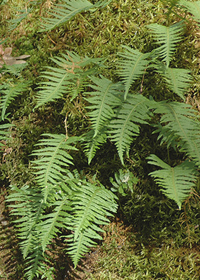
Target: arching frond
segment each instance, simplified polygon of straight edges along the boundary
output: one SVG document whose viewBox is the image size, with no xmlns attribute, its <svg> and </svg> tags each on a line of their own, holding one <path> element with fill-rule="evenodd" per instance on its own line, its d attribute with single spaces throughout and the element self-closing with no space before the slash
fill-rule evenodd
<svg viewBox="0 0 200 280">
<path fill-rule="evenodd" d="M 156 108 L 155 113 L 161 114 L 160 122 L 169 132 L 170 130 L 174 137 L 178 140 L 182 150 L 186 152 L 188 156 L 194 160 L 199 167 L 200 165 L 200 134 L 199 121 L 196 120 L 196 116 L 195 112 L 190 105 L 182 103 L 174 102 L 166 103 L 168 102 L 162 102 L 158 103 L 155 103 Z"/>
<path fill-rule="evenodd" d="M 94 136 L 92 137 L 96 137 L 99 132 L 108 120 L 109 120 L 114 116 L 114 112 L 113 108 L 121 103 L 119 98 L 121 94 L 121 83 L 114 83 L 102 76 L 100 78 L 92 77 L 91 78 L 92 82 L 96 85 L 91 85 L 92 89 L 96 90 L 95 91 L 87 93 L 87 101 L 91 104 L 87 108 L 93 110 L 87 114 L 91 117 L 90 118 L 92 123 L 92 127 L 94 130 Z"/>
<path fill-rule="evenodd" d="M 50 138 L 44 139 L 40 140 L 37 146 L 44 147 L 34 151 L 32 155 L 38 157 L 38 159 L 34 161 L 34 168 L 38 171 L 35 171 L 36 179 L 37 182 L 42 189 L 44 194 L 44 201 L 46 204 L 49 195 L 59 183 L 63 181 L 63 176 L 66 172 L 66 168 L 72 163 L 72 157 L 69 155 L 68 150 L 76 150 L 76 148 L 72 146 L 78 139 L 78 137 L 71 137 L 68 139 L 66 139 L 66 135 L 44 134 L 42 135 Z"/>
<path fill-rule="evenodd" d="M 166 65 L 168 67 L 175 50 L 176 44 L 182 40 L 181 34 L 183 29 L 183 25 L 181 21 L 168 27 L 157 24 L 151 24 L 147 26 L 151 31 L 151 32 L 159 45 L 161 44 L 161 46 L 156 49 L 156 54 L 157 52 L 158 56 L 162 58 Z"/>
<path fill-rule="evenodd" d="M 149 159 L 148 163 L 159 167 L 163 169 L 155 171 L 154 171 L 149 174 L 150 175 L 155 178 L 155 180 L 162 189 L 162 192 L 169 198 L 174 200 L 177 204 L 180 210 L 181 208 L 182 202 L 187 198 L 191 190 L 191 188 L 195 186 L 196 176 L 195 177 L 196 169 L 194 163 L 187 161 L 186 161 L 175 167 L 172 167 L 165 163 L 155 155 L 152 155 L 147 158 Z"/>
<path fill-rule="evenodd" d="M 0 86 L 1 99 L 0 104 L 0 109 L 2 110 L 1 115 L 1 119 L 4 120 L 6 111 L 11 102 L 18 96 L 22 94 L 23 94 L 23 92 L 27 90 L 29 83 L 23 81 L 23 84 L 21 81 L 15 84 L 9 83 L 11 84 L 5 83 Z"/>
<path fill-rule="evenodd" d="M 170 89 L 180 97 L 184 100 L 185 100 L 184 94 L 190 85 L 192 78 L 190 74 L 190 71 L 186 69 L 170 68 L 160 63 L 156 66 L 157 70 L 163 77 L 166 81 Z"/>
<path fill-rule="evenodd" d="M 149 110 L 148 103 L 149 105 L 149 100 L 140 94 L 136 95 L 131 95 L 123 104 L 116 117 L 111 121 L 110 126 L 111 139 L 115 144 L 117 148 L 118 153 L 122 163 L 124 164 L 123 155 L 126 150 L 127 153 L 129 149 L 134 137 L 139 135 L 140 128 L 140 124 L 144 124 L 148 122 L 145 121 L 150 119 L 149 114 Z"/>
<path fill-rule="evenodd" d="M 96 244 L 94 240 L 101 239 L 103 238 L 97 233 L 104 231 L 98 226 L 109 223 L 109 219 L 107 218 L 117 211 L 116 196 L 110 191 L 106 189 L 102 185 L 98 186 L 85 181 L 84 183 L 83 181 L 78 184 L 80 184 L 79 191 L 75 192 L 72 198 L 72 204 L 73 208 L 72 213 L 72 220 L 68 228 L 74 232 L 72 236 L 67 236 L 69 245 L 69 249 L 68 251 L 72 259 L 75 266 L 76 266 L 79 260 L 90 248 Z"/>
<path fill-rule="evenodd" d="M 119 54 L 121 58 L 117 63 L 118 71 L 119 74 L 122 78 L 125 84 L 125 92 L 124 99 L 126 99 L 128 93 L 130 88 L 134 81 L 144 74 L 145 70 L 147 67 L 149 63 L 147 59 L 148 58 L 150 54 L 148 53 L 144 54 L 127 46 L 123 46 L 123 47 L 126 51 L 119 53 Z"/>
<path fill-rule="evenodd" d="M 104 0 L 98 1 L 97 3 L 93 4 L 87 0 L 63 0 L 63 4 L 56 4 L 48 13 L 49 17 L 43 18 L 44 21 L 42 30 L 40 31 L 46 31 L 51 30 L 63 24 L 64 24 L 71 19 L 77 14 L 84 11 L 85 12 L 91 9 L 102 8 L 109 4 L 112 1 Z"/>
</svg>

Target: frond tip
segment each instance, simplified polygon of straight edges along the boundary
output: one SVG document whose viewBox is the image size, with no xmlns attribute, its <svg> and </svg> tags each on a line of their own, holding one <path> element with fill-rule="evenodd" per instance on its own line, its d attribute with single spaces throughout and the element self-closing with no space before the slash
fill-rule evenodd
<svg viewBox="0 0 200 280">
<path fill-rule="evenodd" d="M 195 167 L 194 163 L 187 161 L 187 160 L 179 165 L 174 167 L 172 167 L 167 164 L 155 155 L 151 155 L 147 158 L 149 159 L 148 163 L 154 165 L 155 165 L 161 168 L 161 170 L 154 171 L 149 174 L 150 175 L 155 178 L 156 183 L 162 188 L 162 192 L 169 198 L 173 200 L 177 203 L 180 211 L 182 203 L 186 198 L 187 198 L 190 192 L 192 187 L 194 187 L 196 179 L 195 172 Z"/>
</svg>

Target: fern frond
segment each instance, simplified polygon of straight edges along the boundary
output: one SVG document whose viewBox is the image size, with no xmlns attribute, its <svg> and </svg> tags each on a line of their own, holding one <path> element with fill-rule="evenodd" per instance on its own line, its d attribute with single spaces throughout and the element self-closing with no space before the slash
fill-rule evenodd
<svg viewBox="0 0 200 280">
<path fill-rule="evenodd" d="M 170 89 L 180 97 L 184 100 L 185 100 L 184 94 L 190 85 L 192 78 L 190 74 L 190 71 L 186 69 L 182 69 L 166 67 L 166 66 L 160 63 L 158 63 L 157 66 L 155 65 L 156 69 L 157 67 L 158 74 L 159 72 L 166 81 Z"/>
<path fill-rule="evenodd" d="M 106 189 L 103 185 L 97 186 L 85 181 L 78 183 L 80 184 L 79 191 L 75 192 L 72 198 L 72 208 L 73 206 L 72 217 L 73 217 L 69 227 L 74 233 L 70 237 L 68 236 L 69 247 L 68 251 L 72 258 L 75 268 L 79 260 L 90 248 L 96 244 L 94 239 L 103 239 L 97 232 L 104 232 L 99 226 L 109 223 L 109 219 L 107 218 L 117 211 L 116 196 L 110 191 Z"/>
<path fill-rule="evenodd" d="M 172 167 L 165 163 L 155 155 L 152 155 L 147 158 L 149 159 L 148 163 L 159 167 L 163 169 L 155 171 L 154 171 L 149 174 L 150 175 L 155 178 L 155 180 L 162 189 L 162 192 L 169 198 L 174 200 L 177 204 L 179 208 L 180 211 L 182 203 L 186 198 L 187 198 L 191 190 L 191 188 L 195 186 L 196 176 L 195 177 L 196 169 L 194 163 L 187 161 L 186 161 L 175 167 Z"/>
<path fill-rule="evenodd" d="M 39 272 L 44 269 L 40 269 L 43 268 L 44 264 L 43 264 L 46 258 L 42 250 L 42 246 L 41 246 L 39 241 L 37 237 L 36 239 L 35 237 L 33 251 L 31 251 L 31 252 L 27 258 L 27 262 L 28 268 L 27 266 L 25 275 L 27 280 L 31 280 L 34 279 L 37 274 L 38 274 L 39 277 Z"/>
<path fill-rule="evenodd" d="M 2 109 L 1 115 L 1 119 L 4 120 L 6 111 L 11 102 L 16 98 L 14 97 L 21 95 L 19 94 L 23 94 L 23 92 L 27 90 L 29 83 L 23 81 L 23 82 L 20 81 L 15 84 L 11 84 L 5 83 L 0 86 L 1 99 L 0 106 L 1 111 Z"/>
<path fill-rule="evenodd" d="M 64 174 L 66 173 L 66 169 L 72 162 L 72 157 L 68 154 L 67 150 L 75 150 L 77 149 L 71 145 L 78 140 L 78 137 L 71 137 L 68 139 L 66 139 L 66 135 L 44 134 L 42 135 L 49 138 L 40 140 L 37 146 L 43 146 L 45 147 L 34 151 L 32 155 L 40 158 L 34 161 L 34 168 L 38 171 L 35 171 L 36 179 L 38 185 L 42 187 L 44 197 L 44 201 L 46 204 L 49 195 L 60 182 L 62 182 Z"/>
<path fill-rule="evenodd" d="M 114 106 L 118 106 L 121 102 L 119 98 L 121 94 L 121 83 L 113 83 L 109 80 L 102 76 L 100 78 L 92 77 L 91 78 L 92 82 L 96 85 L 91 85 L 92 89 L 96 90 L 95 91 L 86 93 L 89 97 L 86 98 L 88 102 L 93 105 L 86 106 L 88 107 L 86 108 L 93 110 L 87 114 L 91 117 L 90 118 L 92 123 L 92 127 L 94 131 L 94 136 L 92 137 L 96 137 L 99 132 L 103 127 L 107 121 L 111 119 L 114 115 L 114 109 L 113 111 Z"/>
<path fill-rule="evenodd" d="M 96 151 L 99 149 L 100 145 L 101 145 L 106 142 L 107 137 L 106 132 L 106 127 L 105 127 L 101 129 L 95 137 L 93 137 L 94 133 L 94 130 L 89 131 L 85 136 L 84 139 L 85 145 L 84 143 L 85 148 L 84 151 L 87 156 L 88 160 L 88 164 L 90 164 L 92 160 L 95 155 Z"/>
<path fill-rule="evenodd" d="M 129 149 L 134 137 L 139 135 L 140 128 L 140 124 L 146 124 L 148 119 L 150 119 L 149 114 L 149 110 L 148 103 L 149 105 L 149 100 L 140 94 L 128 97 L 126 101 L 124 102 L 115 119 L 112 120 L 109 127 L 110 127 L 111 138 L 113 142 L 115 142 L 120 159 L 124 165 L 123 155 L 126 150 L 127 153 Z"/>
<path fill-rule="evenodd" d="M 39 233 L 38 224 L 40 221 L 41 216 L 44 209 L 43 197 L 38 191 L 37 189 L 32 188 L 28 186 L 24 186 L 20 189 L 15 186 L 11 186 L 11 194 L 7 197 L 6 201 L 10 203 L 15 203 L 8 206 L 12 207 L 11 214 L 18 217 L 15 222 L 19 228 L 18 231 L 18 236 L 21 240 L 20 245 L 24 258 L 26 258 L 29 253 L 33 250 L 34 246 L 33 244 L 36 237 L 39 238 Z"/>
<path fill-rule="evenodd" d="M 181 21 L 168 27 L 157 24 L 151 24 L 147 26 L 151 31 L 154 37 L 157 41 L 156 43 L 160 45 L 161 43 L 161 46 L 156 49 L 156 52 L 158 56 L 162 58 L 166 65 L 166 67 L 169 67 L 170 62 L 175 50 L 176 46 L 177 43 L 181 41 L 182 38 L 181 35 L 183 29 L 183 25 Z"/>
<path fill-rule="evenodd" d="M 199 122 L 196 118 L 196 114 L 190 105 L 182 103 L 174 102 L 166 103 L 168 102 L 161 102 L 159 103 L 155 104 L 156 108 L 155 113 L 161 114 L 160 122 L 167 130 L 172 132 L 175 137 L 179 140 L 179 144 L 181 145 L 181 149 L 186 152 L 188 156 L 194 160 L 199 167 L 200 165 L 200 133 Z"/>
<path fill-rule="evenodd" d="M 69 195 L 59 195 L 59 200 L 55 201 L 56 202 L 50 206 L 54 208 L 54 209 L 51 213 L 44 215 L 43 214 L 41 225 L 41 233 L 42 247 L 43 251 L 45 251 L 47 246 L 54 237 L 59 233 L 61 228 L 67 228 L 66 224 L 69 224 L 71 219 L 71 215 L 69 214 L 71 210 L 71 209 L 69 201 Z"/>
<path fill-rule="evenodd" d="M 81 57 L 77 54 L 72 52 L 68 52 L 68 54 L 62 54 L 62 57 L 58 57 L 50 59 L 56 64 L 56 67 L 45 67 L 49 70 L 43 72 L 40 77 L 49 81 L 40 82 L 39 88 L 39 92 L 37 96 L 37 104 L 35 108 L 37 108 L 49 102 L 53 101 L 57 99 L 62 98 L 63 94 L 72 92 L 79 87 L 80 81 L 84 82 L 84 80 L 87 76 L 88 73 L 83 72 L 84 67 L 90 64 L 95 64 L 99 65 L 102 61 L 102 59 L 94 59 L 86 57 Z M 94 67 L 92 74 L 93 74 L 97 71 Z"/>
<path fill-rule="evenodd" d="M 130 88 L 134 81 L 144 74 L 145 70 L 150 62 L 146 59 L 148 58 L 150 54 L 146 53 L 144 54 L 127 46 L 122 47 L 126 50 L 125 51 L 118 54 L 121 58 L 117 63 L 117 67 L 119 68 L 118 72 L 119 74 L 122 78 L 125 84 L 125 93 L 124 98 L 125 100 L 127 96 Z"/>
<path fill-rule="evenodd" d="M 41 31 L 48 31 L 53 29 L 63 24 L 64 24 L 75 16 L 75 15 L 84 11 L 85 12 L 91 9 L 99 8 L 104 7 L 110 3 L 112 1 L 107 1 L 105 0 L 99 1 L 95 4 L 93 4 L 87 0 L 63 0 L 64 3 L 55 5 L 52 10 L 48 12 L 49 17 L 43 18 L 45 22 Z"/>
<path fill-rule="evenodd" d="M 193 14 L 195 20 L 199 23 L 200 23 L 200 1 L 196 1 L 192 2 L 184 0 L 180 0 L 179 4 L 182 5 L 187 8 L 188 12 L 192 14 Z"/>
</svg>

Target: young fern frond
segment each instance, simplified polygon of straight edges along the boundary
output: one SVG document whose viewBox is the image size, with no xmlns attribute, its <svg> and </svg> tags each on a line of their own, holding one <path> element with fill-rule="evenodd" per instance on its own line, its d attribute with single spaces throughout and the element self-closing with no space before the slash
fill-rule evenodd
<svg viewBox="0 0 200 280">
<path fill-rule="evenodd" d="M 188 156 L 194 160 L 199 167 L 200 165 L 200 134 L 199 121 L 195 120 L 196 116 L 195 112 L 190 105 L 182 103 L 174 102 L 166 103 L 168 102 L 162 102 L 158 103 L 155 103 L 156 108 L 154 112 L 161 115 L 160 123 L 169 131 L 177 138 L 180 146 L 181 144 L 181 150 L 186 152 Z"/>
<path fill-rule="evenodd" d="M 91 9 L 102 8 L 109 4 L 111 1 L 102 0 L 97 2 L 96 4 L 93 4 L 87 0 L 63 0 L 64 4 L 56 4 L 48 13 L 49 17 L 43 18 L 44 21 L 42 30 L 40 31 L 48 31 L 53 29 L 59 26 L 64 24 L 75 16 L 75 15 L 84 11 L 85 12 Z"/>
<path fill-rule="evenodd" d="M 153 51 L 156 52 L 158 56 L 162 58 L 166 65 L 166 67 L 169 67 L 170 62 L 175 50 L 176 46 L 177 43 L 181 41 L 182 37 L 181 38 L 181 34 L 183 30 L 183 26 L 182 22 L 179 22 L 168 27 L 157 24 L 151 24 L 147 26 L 150 30 L 157 42 L 156 43 L 160 45 L 160 44 L 162 45 Z"/>
<path fill-rule="evenodd" d="M 63 94 L 69 93 L 74 91 L 81 86 L 80 83 L 81 81 L 83 83 L 87 76 L 87 73 L 82 72 L 84 68 L 90 64 L 98 64 L 102 62 L 102 59 L 92 59 L 87 57 L 83 58 L 77 54 L 72 52 L 68 52 L 68 54 L 62 54 L 62 57 L 58 57 L 50 59 L 56 64 L 56 67 L 45 67 L 49 70 L 42 72 L 44 73 L 40 76 L 48 81 L 41 82 L 39 88 L 40 90 L 37 96 L 37 104 L 35 108 L 37 108 L 49 102 L 54 101 L 57 99 L 62 98 Z M 95 67 L 88 73 L 93 74 L 97 71 Z"/>
<path fill-rule="evenodd" d="M 51 138 L 40 140 L 37 146 L 44 146 L 44 148 L 40 148 L 34 151 L 32 155 L 40 158 L 34 161 L 34 167 L 37 171 L 34 172 L 36 176 L 36 180 L 38 184 L 42 189 L 45 204 L 48 200 L 48 195 L 52 196 L 52 192 L 55 192 L 55 189 L 58 184 L 63 181 L 63 177 L 66 172 L 67 167 L 72 164 L 72 157 L 68 154 L 67 150 L 76 150 L 76 148 L 72 146 L 78 139 L 78 137 L 71 137 L 68 139 L 66 139 L 66 135 L 44 134 L 42 135 Z"/>
<path fill-rule="evenodd" d="M 192 14 L 193 14 L 194 19 L 200 24 L 200 1 L 196 1 L 192 2 L 184 0 L 180 0 L 179 3 L 181 5 L 182 5 L 187 8 L 188 12 Z"/>
<path fill-rule="evenodd" d="M 18 81 L 16 84 L 11 84 L 5 83 L 0 86 L 1 99 L 0 103 L 1 115 L 1 119 L 4 120 L 6 111 L 11 102 L 18 96 L 22 94 L 23 94 L 23 92 L 27 90 L 29 83 L 23 81 L 23 82 Z"/>
<path fill-rule="evenodd" d="M 158 62 L 155 66 L 157 69 L 158 73 L 160 73 L 165 80 L 171 90 L 184 100 L 185 100 L 184 94 L 190 85 L 192 78 L 190 74 L 190 71 L 186 69 L 182 69 L 166 67 L 164 64 Z"/>
<path fill-rule="evenodd" d="M 98 186 L 85 181 L 76 183 L 78 188 L 72 197 L 72 219 L 69 225 L 69 229 L 70 229 L 74 232 L 72 236 L 67 236 L 67 241 L 69 245 L 68 253 L 70 254 L 74 264 L 76 268 L 76 266 L 81 257 L 87 252 L 88 252 L 90 247 L 94 246 L 96 244 L 94 239 L 98 239 L 100 240 L 103 238 L 96 232 L 104 232 L 99 226 L 109 223 L 108 217 L 114 215 L 111 213 L 116 213 L 117 209 L 116 196 L 112 192 L 108 190 L 102 185 Z"/>
<path fill-rule="evenodd" d="M 154 171 L 149 174 L 150 175 L 155 178 L 155 180 L 162 189 L 162 192 L 169 198 L 174 200 L 177 204 L 179 208 L 180 211 L 182 203 L 182 202 L 187 198 L 191 190 L 191 188 L 195 186 L 196 176 L 195 177 L 196 171 L 196 169 L 194 163 L 187 161 L 186 161 L 175 167 L 172 167 L 167 164 L 160 159 L 155 155 L 152 155 L 147 158 L 149 159 L 148 163 L 159 167 L 163 169 L 155 171 Z"/>
<path fill-rule="evenodd" d="M 124 99 L 126 99 L 130 88 L 134 81 L 144 74 L 145 70 L 147 67 L 149 63 L 148 58 L 150 54 L 146 53 L 144 54 L 127 46 L 122 47 L 126 50 L 125 51 L 118 54 L 122 58 L 117 62 L 118 72 L 118 73 L 123 80 L 125 84 L 125 92 Z"/>
<path fill-rule="evenodd" d="M 146 124 L 150 118 L 149 114 L 149 110 L 148 103 L 149 105 L 149 100 L 140 94 L 134 94 L 136 95 L 129 96 L 126 101 L 122 105 L 122 106 L 119 110 L 115 118 L 111 121 L 109 126 L 111 135 L 110 137 L 115 144 L 122 164 L 124 164 L 123 155 L 125 151 L 128 152 L 131 144 L 133 140 L 133 137 L 139 136 L 140 126 L 142 124 Z"/>
<path fill-rule="evenodd" d="M 91 78 L 92 82 L 96 85 L 91 85 L 92 89 L 96 90 L 95 91 L 86 93 L 89 97 L 86 98 L 88 102 L 93 105 L 86 106 L 88 107 L 86 108 L 93 110 L 87 114 L 90 116 L 92 127 L 94 131 L 94 136 L 92 137 L 96 137 L 99 132 L 103 127 L 107 121 L 111 119 L 114 115 L 114 111 L 113 108 L 119 105 L 121 102 L 119 98 L 121 94 L 121 83 L 113 83 L 109 80 L 102 76 L 100 78 L 92 77 Z"/>
</svg>

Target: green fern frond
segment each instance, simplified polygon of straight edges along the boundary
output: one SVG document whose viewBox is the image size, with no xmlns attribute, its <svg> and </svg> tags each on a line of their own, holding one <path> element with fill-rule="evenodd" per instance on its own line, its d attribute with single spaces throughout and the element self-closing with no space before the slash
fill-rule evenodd
<svg viewBox="0 0 200 280">
<path fill-rule="evenodd" d="M 179 22 L 168 27 L 157 24 L 151 24 L 147 26 L 150 30 L 157 42 L 156 43 L 160 45 L 161 43 L 161 46 L 156 49 L 156 52 L 158 56 L 162 58 L 166 65 L 166 67 L 169 67 L 170 62 L 175 50 L 176 46 L 177 43 L 181 41 L 182 37 L 181 38 L 181 34 L 183 30 L 183 23 Z"/>
<path fill-rule="evenodd" d="M 186 198 L 187 198 L 191 190 L 191 188 L 195 186 L 196 176 L 195 177 L 196 171 L 196 169 L 194 163 L 187 161 L 186 161 L 175 167 L 172 167 L 165 163 L 155 155 L 152 155 L 147 158 L 149 159 L 148 163 L 159 167 L 163 169 L 155 171 L 154 171 L 149 174 L 150 175 L 155 178 L 155 180 L 162 189 L 162 192 L 169 198 L 174 200 L 177 204 L 179 208 L 180 211 L 182 203 Z"/>
<path fill-rule="evenodd" d="M 43 18 L 45 22 L 41 31 L 48 31 L 53 29 L 59 26 L 64 24 L 75 16 L 75 15 L 84 11 L 85 12 L 89 10 L 104 7 L 110 3 L 112 1 L 105 1 L 107 0 L 99 1 L 95 4 L 93 4 L 87 0 L 65 0 L 63 2 L 65 3 L 61 4 L 58 4 L 53 7 L 51 11 L 48 12 L 49 17 Z"/>
<path fill-rule="evenodd" d="M 106 189 L 103 185 L 97 186 L 86 181 L 78 182 L 79 186 L 79 190 L 75 192 L 72 198 L 72 220 L 69 225 L 69 229 L 70 229 L 74 232 L 72 236 L 67 236 L 69 244 L 69 249 L 68 251 L 72 258 L 75 268 L 79 260 L 90 248 L 96 244 L 94 239 L 103 239 L 97 232 L 104 232 L 99 226 L 109 223 L 108 217 L 114 215 L 111 213 L 116 213 L 117 209 L 116 196 L 110 191 Z"/>
<path fill-rule="evenodd" d="M 11 84 L 5 83 L 0 86 L 1 99 L 0 106 L 1 111 L 2 109 L 1 115 L 1 119 L 4 120 L 6 111 L 11 102 L 16 98 L 14 97 L 21 95 L 19 94 L 23 94 L 23 92 L 27 90 L 29 83 L 23 81 L 23 82 L 20 81 L 15 84 L 9 83 Z"/>
<path fill-rule="evenodd" d="M 33 250 L 34 246 L 33 244 L 36 237 L 39 238 L 39 232 L 38 225 L 40 221 L 42 213 L 44 209 L 43 197 L 38 191 L 37 189 L 32 188 L 28 186 L 23 186 L 20 190 L 17 186 L 12 186 L 11 189 L 12 193 L 8 196 L 6 201 L 10 203 L 15 203 L 9 205 L 12 209 L 11 214 L 18 217 L 14 223 L 17 223 L 19 228 L 18 231 L 18 236 L 21 240 L 20 245 L 24 258 L 26 258 L 29 253 Z"/>
<path fill-rule="evenodd" d="M 190 157 L 195 161 L 198 166 L 200 166 L 200 134 L 199 121 L 196 120 L 196 114 L 190 105 L 182 103 L 174 102 L 167 103 L 163 101 L 159 103 L 155 103 L 156 108 L 154 112 L 161 115 L 160 123 L 169 131 L 171 131 L 178 141 L 181 146 L 182 151 L 185 151 L 189 157 Z"/>
<path fill-rule="evenodd" d="M 35 278 L 36 274 L 37 275 L 39 276 L 39 272 L 44 269 L 40 269 L 43 268 L 46 257 L 43 252 L 39 241 L 38 238 L 35 238 L 35 240 L 33 250 L 27 258 L 27 266 L 25 275 L 27 280 L 31 280 Z"/>
<path fill-rule="evenodd" d="M 63 94 L 70 93 L 74 91 L 80 87 L 80 82 L 84 83 L 84 79 L 86 79 L 88 72 L 84 72 L 83 73 L 83 68 L 91 64 L 101 65 L 102 59 L 94 59 L 87 57 L 81 57 L 77 54 L 72 52 L 68 52 L 68 54 L 62 54 L 62 57 L 58 57 L 50 59 L 56 64 L 56 67 L 45 67 L 49 70 L 43 72 L 43 73 L 40 77 L 45 79 L 48 81 L 41 82 L 39 88 L 40 90 L 37 96 L 37 104 L 35 108 L 37 108 L 49 102 L 53 101 L 57 99 L 62 98 Z M 97 71 L 95 67 L 92 69 L 88 73 L 93 74 Z M 71 95 L 73 96 L 73 92 Z"/>
<path fill-rule="evenodd" d="M 139 135 L 140 128 L 140 124 L 147 124 L 146 120 L 150 120 L 149 113 L 149 109 L 148 105 L 150 100 L 139 94 L 128 97 L 126 101 L 122 105 L 122 106 L 117 115 L 116 118 L 111 121 L 110 126 L 111 139 L 115 144 L 122 164 L 124 164 L 123 155 L 126 150 L 127 153 L 129 149 L 134 137 Z"/>
<path fill-rule="evenodd" d="M 43 214 L 41 225 L 41 233 L 42 247 L 43 251 L 45 251 L 47 246 L 55 236 L 59 233 L 61 228 L 67 228 L 66 224 L 69 224 L 71 219 L 71 215 L 69 214 L 71 210 L 70 204 L 69 201 L 69 195 L 59 195 L 59 200 L 55 201 L 56 202 L 50 206 L 54 208 L 54 209 L 51 213 L 44 215 Z"/>
<path fill-rule="evenodd" d="M 36 179 L 38 185 L 42 187 L 44 198 L 44 202 L 47 203 L 48 195 L 54 192 L 54 188 L 61 182 L 62 182 L 64 174 L 66 173 L 66 169 L 69 165 L 73 164 L 72 162 L 72 158 L 67 151 L 70 150 L 75 150 L 77 149 L 71 145 L 76 143 L 79 137 L 71 137 L 68 139 L 66 139 L 66 135 L 44 134 L 42 135 L 50 138 L 40 140 L 37 146 L 43 146 L 45 147 L 34 151 L 32 155 L 40 158 L 34 161 L 34 168 L 38 171 L 35 171 Z"/>
<path fill-rule="evenodd" d="M 188 12 L 192 14 L 193 14 L 195 20 L 199 23 L 200 23 L 200 1 L 196 1 L 192 2 L 184 0 L 180 0 L 179 4 L 182 5 L 187 8 Z"/>
<path fill-rule="evenodd" d="M 170 68 L 160 63 L 154 66 L 157 68 L 158 73 L 160 73 L 166 81 L 170 89 L 180 97 L 184 100 L 185 100 L 184 94 L 190 85 L 192 78 L 190 74 L 190 71 L 186 69 Z"/>
<path fill-rule="evenodd" d="M 106 142 L 107 137 L 106 133 L 106 129 L 104 126 L 95 137 L 93 137 L 94 133 L 94 130 L 89 131 L 85 136 L 84 139 L 85 145 L 84 143 L 85 148 L 84 150 L 86 155 L 87 155 L 88 160 L 88 164 L 90 164 L 92 160 L 95 155 L 96 151 L 99 149 L 100 145 L 101 145 Z"/>
<path fill-rule="evenodd" d="M 121 58 L 117 63 L 117 67 L 119 68 L 118 72 L 119 74 L 122 78 L 125 83 L 125 93 L 124 98 L 125 100 L 127 96 L 130 88 L 134 81 L 144 74 L 145 70 L 150 62 L 146 59 L 148 58 L 150 54 L 148 53 L 144 54 L 127 46 L 123 46 L 123 47 L 126 51 L 119 53 L 119 54 Z"/>
<path fill-rule="evenodd" d="M 99 132 L 103 127 L 107 121 L 111 119 L 114 115 L 114 111 L 113 109 L 114 107 L 119 105 L 121 102 L 119 98 L 121 94 L 121 90 L 122 88 L 121 83 L 114 83 L 111 81 L 102 76 L 100 78 L 92 77 L 91 78 L 92 82 L 96 85 L 91 85 L 92 89 L 96 90 L 95 91 L 86 93 L 89 97 L 86 98 L 88 102 L 93 105 L 87 106 L 87 108 L 93 110 L 87 114 L 91 117 L 90 118 L 92 123 L 92 127 L 94 131 L 94 136 L 92 137 L 96 137 Z"/>
</svg>

